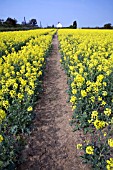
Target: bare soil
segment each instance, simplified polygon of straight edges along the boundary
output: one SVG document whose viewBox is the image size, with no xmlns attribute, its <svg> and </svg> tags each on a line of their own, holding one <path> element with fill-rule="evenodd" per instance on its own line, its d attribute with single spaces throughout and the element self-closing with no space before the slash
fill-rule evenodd
<svg viewBox="0 0 113 170">
<path fill-rule="evenodd" d="M 72 113 L 71 105 L 67 102 L 68 98 L 68 94 L 65 92 L 68 88 L 67 81 L 67 77 L 60 63 L 60 55 L 58 51 L 58 41 L 56 34 L 52 41 L 53 47 L 52 52 L 48 59 L 46 68 L 45 73 L 43 85 L 44 90 L 41 95 L 41 99 L 37 101 L 37 105 L 35 109 L 36 115 L 34 122 L 34 127 L 35 127 L 30 136 L 27 140 L 27 144 L 25 148 L 22 153 L 21 158 L 26 161 L 18 167 L 18 170 L 89 170 L 88 166 L 82 163 L 81 159 L 79 157 L 81 152 L 76 149 L 76 144 L 83 140 L 79 137 L 81 136 L 81 132 L 72 132 L 72 128 L 69 124 L 69 120 L 71 119 Z"/>
</svg>

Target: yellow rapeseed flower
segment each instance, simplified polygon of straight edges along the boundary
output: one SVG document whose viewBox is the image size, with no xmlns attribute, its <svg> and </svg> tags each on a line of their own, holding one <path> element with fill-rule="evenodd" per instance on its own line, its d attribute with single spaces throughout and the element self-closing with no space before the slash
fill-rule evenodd
<svg viewBox="0 0 113 170">
<path fill-rule="evenodd" d="M 104 111 L 104 114 L 108 116 L 112 115 L 111 114 L 111 109 L 110 108 L 106 108 Z"/>
<path fill-rule="evenodd" d="M 94 154 L 94 147 L 92 146 L 87 146 L 86 149 L 86 153 L 89 154 Z"/>
<path fill-rule="evenodd" d="M 75 96 L 71 96 L 70 102 L 73 103 L 75 103 L 76 99 L 76 97 Z"/>
<path fill-rule="evenodd" d="M 110 158 L 110 160 L 106 160 L 107 164 L 106 166 L 107 170 L 113 170 L 113 158 Z"/>
<path fill-rule="evenodd" d="M 27 109 L 28 112 L 33 110 L 32 106 L 29 106 Z"/>
<path fill-rule="evenodd" d="M 103 96 L 107 96 L 107 91 L 103 91 L 102 94 Z"/>
<path fill-rule="evenodd" d="M 104 138 L 107 134 L 106 131 L 105 133 L 104 131 Z"/>
<path fill-rule="evenodd" d="M 97 130 L 100 129 L 104 128 L 107 124 L 105 121 L 103 121 L 96 119 L 93 123 L 95 127 Z"/>
<path fill-rule="evenodd" d="M 38 74 L 38 76 L 41 76 L 42 75 L 42 71 L 39 71 Z"/>
<path fill-rule="evenodd" d="M 98 101 L 102 101 L 102 97 L 98 96 Z"/>
<path fill-rule="evenodd" d="M 92 119 L 97 119 L 98 115 L 98 112 L 96 111 L 92 111 L 91 118 Z"/>
<path fill-rule="evenodd" d="M 82 144 L 77 144 L 77 149 L 82 149 Z"/>
<path fill-rule="evenodd" d="M 3 137 L 4 136 L 0 135 L 0 143 L 3 141 Z"/>
<path fill-rule="evenodd" d="M 104 101 L 102 101 L 101 105 L 106 105 L 106 102 Z"/>
<path fill-rule="evenodd" d="M 2 122 L 2 121 L 6 116 L 6 114 L 4 110 L 0 109 L 0 122 Z"/>
<path fill-rule="evenodd" d="M 76 94 L 77 92 L 77 90 L 76 89 L 72 89 L 72 94 Z"/>
<path fill-rule="evenodd" d="M 108 145 L 111 147 L 113 147 L 113 138 L 109 139 L 108 140 Z"/>
<path fill-rule="evenodd" d="M 86 97 L 87 96 L 87 92 L 85 90 L 81 90 L 81 95 L 82 97 Z"/>
</svg>

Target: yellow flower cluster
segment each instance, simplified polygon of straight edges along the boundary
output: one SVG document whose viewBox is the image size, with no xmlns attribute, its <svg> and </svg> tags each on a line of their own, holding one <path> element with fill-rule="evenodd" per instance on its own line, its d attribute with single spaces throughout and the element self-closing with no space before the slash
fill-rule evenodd
<svg viewBox="0 0 113 170">
<path fill-rule="evenodd" d="M 73 104 L 75 104 L 76 98 L 75 96 L 71 96 L 70 102 Z"/>
<path fill-rule="evenodd" d="M 86 149 L 86 153 L 89 154 L 93 154 L 94 152 L 94 148 L 91 146 L 87 146 Z"/>
<path fill-rule="evenodd" d="M 97 130 L 100 129 L 104 128 L 107 124 L 108 125 L 105 121 L 102 121 L 97 119 L 94 121 L 94 125 Z"/>
<path fill-rule="evenodd" d="M 106 165 L 107 170 L 113 170 L 113 158 L 109 158 L 111 159 L 106 161 L 107 163 L 107 167 Z"/>
<path fill-rule="evenodd" d="M 27 111 L 32 111 L 33 110 L 32 106 L 29 106 L 27 109 Z"/>
<path fill-rule="evenodd" d="M 0 109 L 0 124 L 2 121 L 6 116 L 6 114 L 4 110 Z"/>
<path fill-rule="evenodd" d="M 98 112 L 96 111 L 92 111 L 91 118 L 94 119 L 98 117 Z"/>
<path fill-rule="evenodd" d="M 3 137 L 4 136 L 0 135 L 0 143 L 3 141 Z"/>
<path fill-rule="evenodd" d="M 110 108 L 106 108 L 104 111 L 104 114 L 108 116 L 112 115 L 111 114 L 111 109 Z"/>
<path fill-rule="evenodd" d="M 77 149 L 82 149 L 82 144 L 77 144 Z"/>
<path fill-rule="evenodd" d="M 108 145 L 111 147 L 113 147 L 113 138 L 109 139 L 108 140 Z"/>
</svg>

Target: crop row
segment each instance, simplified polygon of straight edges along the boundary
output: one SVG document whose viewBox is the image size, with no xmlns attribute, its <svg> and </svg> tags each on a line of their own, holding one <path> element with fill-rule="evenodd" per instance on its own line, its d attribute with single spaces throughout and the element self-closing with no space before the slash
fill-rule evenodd
<svg viewBox="0 0 113 170">
<path fill-rule="evenodd" d="M 68 92 L 69 94 L 69 99 L 72 104 L 73 114 L 72 120 L 71 122 L 74 127 L 74 130 L 83 130 L 85 134 L 90 136 L 87 140 L 82 143 L 78 143 L 77 148 L 81 149 L 85 152 L 82 156 L 84 163 L 90 163 L 93 169 L 98 170 L 102 169 L 106 169 L 110 170 L 113 169 L 113 32 L 109 30 L 59 30 L 58 33 L 60 52 L 62 56 L 61 61 L 68 76 L 68 80 L 69 88 Z"/>
<path fill-rule="evenodd" d="M 10 33 L 3 33 L 6 35 L 5 40 L 9 43 L 12 50 L 10 52 L 7 51 L 8 46 L 3 46 L 6 48 L 7 52 L 5 55 L 1 56 L 0 61 L 0 75 L 1 73 L 0 80 L 0 169 L 14 169 L 14 162 L 17 161 L 20 148 L 21 144 L 23 140 L 22 134 L 29 131 L 29 126 L 34 116 L 33 109 L 35 101 L 39 94 L 41 90 L 42 77 L 44 68 L 46 63 L 46 57 L 48 56 L 51 46 L 52 38 L 56 30 L 39 30 L 37 31 L 29 31 Z M 12 49 L 12 46 L 19 43 L 24 43 L 28 39 L 30 40 L 16 52 L 15 48 Z"/>
<path fill-rule="evenodd" d="M 17 50 L 21 49 L 22 46 L 26 45 L 27 41 L 28 43 L 30 39 L 37 37 L 43 34 L 44 35 L 48 34 L 48 29 L 44 30 L 46 29 L 41 30 L 43 29 L 36 31 L 32 30 L 28 31 L 22 31 L 6 32 L 1 32 L 0 35 L 0 57 L 4 55 L 8 55 L 6 54 L 10 53 L 14 51 L 19 51 Z M 51 32 L 50 29 L 49 32 Z"/>
</svg>

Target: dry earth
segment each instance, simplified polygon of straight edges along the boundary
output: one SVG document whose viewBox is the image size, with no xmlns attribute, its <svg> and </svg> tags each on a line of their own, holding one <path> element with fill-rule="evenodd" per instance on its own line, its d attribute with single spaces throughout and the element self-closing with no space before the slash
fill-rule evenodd
<svg viewBox="0 0 113 170">
<path fill-rule="evenodd" d="M 53 39 L 53 48 L 51 54 L 48 59 L 45 74 L 43 85 L 44 90 L 40 100 L 38 101 L 35 109 L 36 115 L 34 122 L 34 129 L 28 139 L 26 148 L 22 152 L 21 158 L 25 159 L 26 161 L 18 167 L 18 170 L 89 170 L 90 168 L 86 165 L 82 163 L 79 157 L 80 153 L 76 148 L 76 144 L 83 140 L 80 138 L 81 134 L 80 132 L 72 132 L 72 128 L 69 124 L 69 119 L 71 119 L 72 113 L 71 107 L 69 103 L 67 103 L 68 98 L 68 94 L 66 93 L 66 89 L 68 89 L 67 82 L 67 78 L 61 65 L 59 61 L 60 59 L 60 55 L 58 51 L 58 43 L 57 34 Z"/>
</svg>

